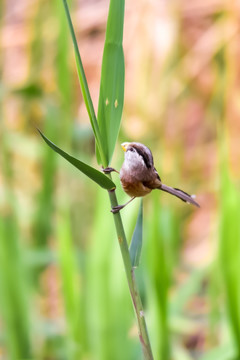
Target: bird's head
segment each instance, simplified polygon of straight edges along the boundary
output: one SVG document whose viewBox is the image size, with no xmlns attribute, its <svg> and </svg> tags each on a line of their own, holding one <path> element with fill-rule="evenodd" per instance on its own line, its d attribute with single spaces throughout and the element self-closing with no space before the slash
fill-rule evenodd
<svg viewBox="0 0 240 360">
<path fill-rule="evenodd" d="M 149 168 L 153 167 L 153 159 L 151 151 L 148 147 L 143 144 L 134 142 L 125 142 L 121 144 L 122 147 L 125 152 L 125 164 L 126 162 L 129 167 L 145 167 L 149 169 Z"/>
</svg>

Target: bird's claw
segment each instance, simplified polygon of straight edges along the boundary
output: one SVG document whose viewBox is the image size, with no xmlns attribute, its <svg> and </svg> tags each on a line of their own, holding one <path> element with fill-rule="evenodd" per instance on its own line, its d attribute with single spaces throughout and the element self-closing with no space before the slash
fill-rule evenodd
<svg viewBox="0 0 240 360">
<path fill-rule="evenodd" d="M 114 214 L 118 213 L 124 206 L 118 205 L 120 206 L 116 206 L 111 209 L 111 212 Z"/>
<path fill-rule="evenodd" d="M 110 174 L 111 172 L 115 172 L 120 173 L 118 171 L 111 167 L 105 167 L 107 168 L 103 168 L 102 171 L 106 174 Z"/>
</svg>

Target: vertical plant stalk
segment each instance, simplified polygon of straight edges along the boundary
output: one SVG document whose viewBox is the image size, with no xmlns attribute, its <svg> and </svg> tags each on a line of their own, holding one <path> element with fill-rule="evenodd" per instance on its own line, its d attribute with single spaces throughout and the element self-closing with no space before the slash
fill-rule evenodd
<svg viewBox="0 0 240 360">
<path fill-rule="evenodd" d="M 129 288 L 133 304 L 137 319 L 138 325 L 139 337 L 141 344 L 145 360 L 153 360 L 153 357 L 146 324 L 144 312 L 140 296 L 135 277 L 134 270 L 132 266 L 129 251 L 128 244 L 126 238 L 120 213 L 113 214 L 117 234 L 121 252 L 123 260 Z M 112 208 L 113 207 L 118 205 L 115 190 L 109 192 L 109 196 Z"/>
<path fill-rule="evenodd" d="M 142 303 L 135 278 L 134 269 L 132 265 L 128 245 L 125 234 L 120 213 L 113 214 L 119 243 L 124 265 L 128 283 L 131 296 L 138 323 L 139 336 L 145 360 L 153 360 L 152 352 L 148 335 L 145 319 Z M 109 166 L 108 161 L 104 151 L 103 140 L 101 136 L 93 105 L 88 86 L 80 55 L 75 34 L 68 7 L 67 0 L 62 0 L 64 6 L 69 27 L 73 43 L 76 60 L 78 75 L 82 93 L 89 116 L 95 137 L 103 167 Z M 112 208 L 113 207 L 118 205 L 115 190 L 109 190 L 109 196 Z M 107 175 L 111 180 L 111 174 Z"/>
</svg>

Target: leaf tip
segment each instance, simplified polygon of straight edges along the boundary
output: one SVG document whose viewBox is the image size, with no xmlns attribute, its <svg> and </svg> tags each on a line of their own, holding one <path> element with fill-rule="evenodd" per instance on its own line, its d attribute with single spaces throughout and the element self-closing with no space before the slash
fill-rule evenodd
<svg viewBox="0 0 240 360">
<path fill-rule="evenodd" d="M 34 124 L 35 128 L 39 134 L 43 137 L 43 134 L 39 128 L 35 125 Z"/>
</svg>

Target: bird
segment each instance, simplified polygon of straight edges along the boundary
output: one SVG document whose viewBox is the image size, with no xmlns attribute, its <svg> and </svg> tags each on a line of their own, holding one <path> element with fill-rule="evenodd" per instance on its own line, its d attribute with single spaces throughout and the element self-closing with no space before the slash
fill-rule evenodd
<svg viewBox="0 0 240 360">
<path fill-rule="evenodd" d="M 152 152 L 146 145 L 136 142 L 125 142 L 120 145 L 125 152 L 125 156 L 123 164 L 120 170 L 120 180 L 123 190 L 132 198 L 127 203 L 113 207 L 111 211 L 117 213 L 137 197 L 141 197 L 145 196 L 155 189 L 161 190 L 177 197 L 183 201 L 199 207 L 201 206 L 194 200 L 192 196 L 182 190 L 168 186 L 162 183 L 161 179 L 155 167 Z M 104 170 L 107 172 L 116 171 L 114 168 L 108 168 Z"/>
</svg>

